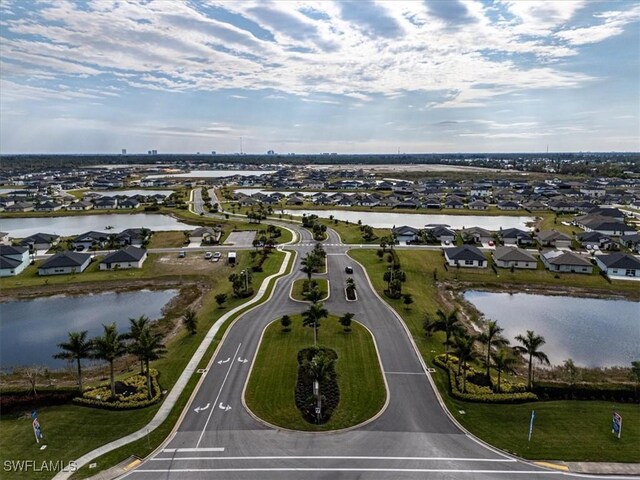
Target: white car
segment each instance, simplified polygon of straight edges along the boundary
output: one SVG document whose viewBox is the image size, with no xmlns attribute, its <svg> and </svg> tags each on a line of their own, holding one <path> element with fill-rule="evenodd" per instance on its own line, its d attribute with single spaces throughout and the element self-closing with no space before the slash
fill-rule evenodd
<svg viewBox="0 0 640 480">
<path fill-rule="evenodd" d="M 211 259 L 213 256 L 212 252 L 206 252 L 204 256 L 205 259 Z"/>
<path fill-rule="evenodd" d="M 220 256 L 222 256 L 220 252 L 216 252 L 213 254 L 213 258 L 218 258 L 218 259 L 222 257 Z"/>
</svg>

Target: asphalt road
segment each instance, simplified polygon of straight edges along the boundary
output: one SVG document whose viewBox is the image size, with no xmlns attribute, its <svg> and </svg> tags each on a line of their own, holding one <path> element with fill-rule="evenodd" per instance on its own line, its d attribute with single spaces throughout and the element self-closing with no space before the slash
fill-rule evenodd
<svg viewBox="0 0 640 480">
<path fill-rule="evenodd" d="M 243 391 L 262 331 L 269 323 L 283 315 L 302 312 L 306 306 L 289 298 L 291 283 L 305 275 L 299 270 L 301 258 L 314 244 L 308 231 L 295 227 L 300 236 L 297 264 L 292 273 L 280 279 L 270 300 L 241 317 L 228 331 L 226 338 L 217 352 L 201 386 L 176 432 L 162 449 L 124 477 L 130 480 L 171 479 L 425 479 L 541 479 L 556 475 L 571 476 L 558 471 L 545 469 L 511 458 L 481 444 L 458 429 L 441 407 L 421 363 L 401 322 L 371 289 L 362 268 L 345 254 L 348 247 L 340 245 L 336 232 L 330 231 L 326 246 L 331 294 L 325 305 L 330 312 L 338 315 L 350 311 L 374 333 L 389 391 L 389 404 L 378 418 L 358 428 L 343 432 L 327 433 L 302 433 L 271 428 L 251 416 L 243 405 Z M 344 267 L 353 265 L 358 297 L 357 302 L 346 302 L 343 289 L 346 276 Z"/>
</svg>

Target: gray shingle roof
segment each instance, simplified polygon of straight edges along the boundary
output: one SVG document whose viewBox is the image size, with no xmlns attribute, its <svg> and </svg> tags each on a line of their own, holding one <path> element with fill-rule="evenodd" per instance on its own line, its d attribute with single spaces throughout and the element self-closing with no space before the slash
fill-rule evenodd
<svg viewBox="0 0 640 480">
<path fill-rule="evenodd" d="M 146 253 L 146 249 L 138 248 L 133 246 L 129 246 L 105 256 L 101 263 L 103 264 L 131 262 L 137 262 L 144 257 Z"/>
<path fill-rule="evenodd" d="M 71 267 L 78 267 L 84 264 L 92 255 L 69 251 L 63 251 L 65 252 L 58 253 L 49 259 L 38 268 L 42 269 Z"/>
<path fill-rule="evenodd" d="M 601 255 L 597 257 L 598 261 L 599 261 L 609 268 L 636 269 L 640 269 L 640 261 L 635 257 L 631 255 L 620 252 L 618 252 L 608 255 Z"/>
</svg>

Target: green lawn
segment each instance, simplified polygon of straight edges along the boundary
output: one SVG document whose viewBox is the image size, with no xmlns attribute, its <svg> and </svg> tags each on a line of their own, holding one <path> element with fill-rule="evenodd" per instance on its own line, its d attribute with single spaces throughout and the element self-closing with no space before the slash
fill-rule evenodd
<svg viewBox="0 0 640 480">
<path fill-rule="evenodd" d="M 153 234 L 149 242 L 148 249 L 160 248 L 176 248 L 181 247 L 185 245 L 185 234 L 181 231 L 169 231 L 165 232 L 157 232 Z"/>
<path fill-rule="evenodd" d="M 391 236 L 391 229 L 374 228 L 373 230 L 375 237 L 374 239 L 366 241 L 362 238 L 362 233 L 359 225 L 352 223 L 347 224 L 343 221 L 339 221 L 337 222 L 326 219 L 320 219 L 320 221 L 338 233 L 343 243 L 350 244 L 379 244 L 381 236 Z"/>
<path fill-rule="evenodd" d="M 444 371 L 438 368 L 432 376 L 448 408 L 464 427 L 480 438 L 495 446 L 530 459 L 638 462 L 640 458 L 637 447 L 640 442 L 640 405 L 616 405 L 623 418 L 623 438 L 619 441 L 611 437 L 610 426 L 612 405 L 608 402 L 592 401 L 567 401 L 535 402 L 518 405 L 493 405 L 458 401 L 448 396 L 448 379 Z M 454 279 L 455 271 L 445 272 L 441 252 L 398 250 L 398 254 L 407 279 L 402 292 L 413 294 L 414 303 L 409 310 L 405 310 L 401 300 L 392 300 L 383 295 L 386 284 L 381 278 L 389 264 L 378 259 L 374 251 L 352 250 L 348 254 L 364 265 L 375 289 L 403 318 L 428 366 L 433 366 L 433 356 L 443 352 L 443 334 L 439 332 L 427 340 L 422 330 L 422 321 L 426 312 L 433 315 L 438 308 L 449 309 L 440 298 L 432 275 L 436 267 L 438 279 Z M 594 287 L 615 292 L 625 289 L 634 296 L 638 289 L 617 281 L 611 286 L 602 277 L 576 274 L 554 279 L 552 274 L 542 271 L 510 273 L 499 268 L 500 278 L 490 269 L 467 271 L 461 268 L 457 276 L 471 288 L 475 287 L 533 283 L 545 287 L 555 285 L 559 288 L 573 286 Z M 531 445 L 527 444 L 528 421 L 532 409 L 536 410 L 536 425 Z M 460 409 L 467 413 L 461 416 Z"/>
<path fill-rule="evenodd" d="M 293 286 L 291 292 L 291 296 L 296 300 L 303 301 L 307 300 L 303 292 L 303 285 L 306 279 L 299 279 L 293 282 Z M 319 290 L 323 295 L 321 300 L 325 300 L 327 296 L 329 291 L 329 287 L 328 280 L 324 278 L 311 278 L 317 282 Z"/>
<path fill-rule="evenodd" d="M 340 391 L 340 403 L 327 423 L 321 426 L 306 423 L 295 406 L 294 395 L 297 373 L 297 351 L 313 344 L 313 330 L 309 327 L 303 327 L 300 315 L 292 316 L 292 330 L 284 333 L 278 320 L 267 326 L 252 372 L 245 395 L 247 406 L 259 417 L 272 424 L 291 429 L 309 431 L 322 431 L 340 429 L 359 424 L 375 415 L 385 403 L 386 391 L 374 344 L 368 331 L 355 321 L 352 325 L 352 332 L 345 333 L 334 315 L 322 321 L 318 333 L 318 344 L 333 349 L 339 354 L 336 366 Z"/>
<path fill-rule="evenodd" d="M 72 405 L 38 408 L 39 416 L 47 449 L 41 452 L 34 440 L 29 417 L 4 416 L 0 418 L 0 461 L 26 459 L 69 461 L 99 446 L 137 430 L 154 416 L 160 405 L 155 405 L 145 409 L 120 412 L 102 410 Z M 199 323 L 197 335 L 189 335 L 182 326 L 178 332 L 167 344 L 168 353 L 161 359 L 151 363 L 151 367 L 159 370 L 161 387 L 168 390 L 172 387 L 213 323 L 228 310 L 243 303 L 247 299 L 234 299 L 230 294 L 230 285 L 224 274 L 219 281 L 213 281 L 211 289 L 198 312 Z M 187 390 L 173 410 L 170 418 L 162 427 L 151 433 L 149 440 L 145 439 L 106 455 L 104 459 L 99 459 L 99 469 L 107 468 L 132 454 L 143 457 L 152 451 L 166 436 L 177 419 L 198 379 L 194 375 Z M 254 274 L 253 281 L 256 287 L 267 277 L 279 269 L 285 254 L 278 252 L 271 254 L 262 267 L 264 271 Z M 221 292 L 228 293 L 230 299 L 223 309 L 219 309 L 214 297 Z M 218 333 L 201 365 L 205 365 L 227 326 Z M 239 267 L 249 266 L 249 253 L 239 259 Z M 18 475 L 4 473 L 2 479 L 23 478 Z M 49 478 L 45 471 L 39 474 L 34 474 L 29 478 Z M 86 475 L 97 472 L 86 469 Z M 129 371 L 120 376 L 128 376 Z"/>
</svg>

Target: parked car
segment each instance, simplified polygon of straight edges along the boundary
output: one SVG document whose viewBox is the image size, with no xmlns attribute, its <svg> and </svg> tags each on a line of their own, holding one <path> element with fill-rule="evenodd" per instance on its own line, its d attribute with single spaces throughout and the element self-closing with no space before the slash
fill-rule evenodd
<svg viewBox="0 0 640 480">
<path fill-rule="evenodd" d="M 211 259 L 213 256 L 212 252 L 206 252 L 204 256 L 205 259 Z"/>
<path fill-rule="evenodd" d="M 186 255 L 185 251 L 183 250 L 184 251 L 179 251 L 178 257 L 180 258 L 184 258 Z"/>
<path fill-rule="evenodd" d="M 346 266 L 345 269 L 345 273 L 349 274 L 353 274 L 353 268 L 350 266 Z"/>
<path fill-rule="evenodd" d="M 213 258 L 218 258 L 218 259 L 222 257 L 220 256 L 222 256 L 220 252 L 216 252 L 213 254 Z"/>
</svg>

